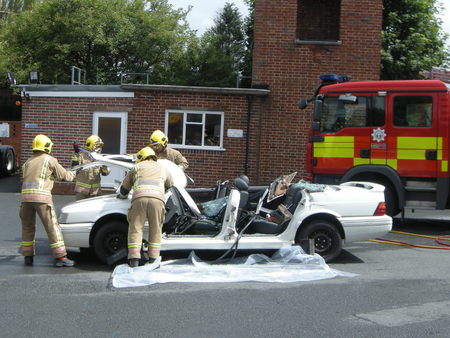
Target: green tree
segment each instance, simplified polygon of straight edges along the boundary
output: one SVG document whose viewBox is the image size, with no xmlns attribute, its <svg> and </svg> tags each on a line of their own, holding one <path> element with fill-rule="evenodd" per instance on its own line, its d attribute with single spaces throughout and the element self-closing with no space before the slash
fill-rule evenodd
<svg viewBox="0 0 450 338">
<path fill-rule="evenodd" d="M 381 79 L 416 79 L 420 78 L 420 71 L 429 70 L 434 66 L 444 66 L 448 60 L 449 51 L 445 50 L 446 35 L 441 31 L 441 20 L 436 16 L 442 9 L 438 0 L 384 0 L 381 61 Z"/>
<path fill-rule="evenodd" d="M 194 74 L 194 78 L 197 85 L 212 86 L 232 87 L 236 86 L 236 80 L 237 76 L 242 69 L 245 51 L 243 22 L 242 17 L 238 9 L 234 4 L 227 3 L 214 19 L 214 25 L 202 36 L 200 44 L 200 50 L 196 65 L 193 66 Z"/>
<path fill-rule="evenodd" d="M 242 69 L 242 74 L 243 78 L 241 83 L 241 87 L 251 87 L 252 66 L 253 50 L 253 45 L 254 41 L 253 37 L 254 31 L 254 22 L 255 4 L 255 0 L 244 0 L 248 7 L 249 14 L 244 20 L 245 45 L 245 49 L 243 58 Z"/>
<path fill-rule="evenodd" d="M 31 9 L 33 5 L 37 0 L 0 0 L 0 20 L 4 20 L 8 18 L 9 15 L 20 11 L 27 10 Z"/>
<path fill-rule="evenodd" d="M 162 79 L 158 72 L 167 65 L 182 57 L 193 35 L 184 19 L 188 11 L 174 10 L 167 0 L 44 0 L 36 4 L 33 11 L 25 11 L 9 16 L 7 25 L 0 34 L 1 48 L 4 52 L 0 56 L 0 65 L 16 72 L 22 82 L 30 69 L 39 69 L 43 83 L 68 83 L 70 78 L 70 66 L 76 66 L 86 71 L 87 83 L 96 83 L 100 78 L 102 83 L 117 79 L 119 73 L 142 73 L 153 72 L 152 77 Z"/>
</svg>

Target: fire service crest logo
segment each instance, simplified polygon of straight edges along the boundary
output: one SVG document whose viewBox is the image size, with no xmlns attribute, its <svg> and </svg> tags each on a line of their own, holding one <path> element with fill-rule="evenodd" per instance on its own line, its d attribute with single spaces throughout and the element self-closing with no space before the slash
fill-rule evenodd
<svg viewBox="0 0 450 338">
<path fill-rule="evenodd" d="M 385 137 L 387 136 L 384 129 L 378 128 L 376 129 L 374 129 L 372 134 L 371 134 L 373 141 L 380 142 L 385 141 Z"/>
</svg>

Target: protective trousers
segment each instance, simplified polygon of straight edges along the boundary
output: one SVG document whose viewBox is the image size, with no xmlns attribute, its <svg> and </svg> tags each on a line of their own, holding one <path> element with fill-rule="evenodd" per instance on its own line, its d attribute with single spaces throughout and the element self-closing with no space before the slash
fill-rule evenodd
<svg viewBox="0 0 450 338">
<path fill-rule="evenodd" d="M 160 254 L 162 225 L 163 225 L 165 213 L 165 206 L 164 202 L 156 198 L 148 197 L 141 197 L 132 201 L 128 214 L 129 229 L 128 232 L 128 259 L 137 258 L 141 258 L 140 252 L 142 244 L 144 224 L 147 218 L 149 226 L 148 235 L 148 254 L 149 258 L 158 258 Z"/>
<path fill-rule="evenodd" d="M 53 204 L 29 202 L 22 202 L 19 215 L 22 223 L 22 242 L 21 251 L 24 256 L 33 256 L 35 253 L 35 243 L 36 221 L 36 213 L 37 213 L 46 231 L 53 256 L 57 258 L 66 256 L 67 254 L 62 234 L 56 215 Z"/>
</svg>

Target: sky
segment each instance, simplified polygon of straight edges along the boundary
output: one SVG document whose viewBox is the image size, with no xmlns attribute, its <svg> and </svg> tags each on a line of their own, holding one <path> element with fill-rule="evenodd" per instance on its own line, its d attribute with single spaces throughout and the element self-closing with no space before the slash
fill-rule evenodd
<svg viewBox="0 0 450 338">
<path fill-rule="evenodd" d="M 169 3 L 173 5 L 173 7 L 187 9 L 189 5 L 193 6 L 187 17 L 191 29 L 197 30 L 197 35 L 200 36 L 209 28 L 213 26 L 213 19 L 217 16 L 217 12 L 223 8 L 226 2 L 232 3 L 236 5 L 242 15 L 242 18 L 246 17 L 248 13 L 247 6 L 243 0 L 168 0 Z"/>
<path fill-rule="evenodd" d="M 444 10 L 441 15 L 442 21 L 443 19 L 443 24 L 442 26 L 444 31 L 448 34 L 449 34 L 449 38 L 447 41 L 447 45 L 450 49 L 450 0 L 441 0 L 444 6 Z"/>
<path fill-rule="evenodd" d="M 187 9 L 189 5 L 192 5 L 193 7 L 187 18 L 191 28 L 198 31 L 197 32 L 198 37 L 205 32 L 205 31 L 213 25 L 213 19 L 217 14 L 218 11 L 223 8 L 226 0 L 168 0 L 175 8 L 182 8 Z M 443 30 L 450 35 L 450 0 L 440 0 L 444 6 L 444 10 L 441 17 L 443 21 Z M 247 16 L 248 12 L 247 7 L 243 0 L 228 0 L 228 2 L 234 3 L 239 9 L 243 17 Z M 450 48 L 450 38 L 447 43 Z"/>
</svg>

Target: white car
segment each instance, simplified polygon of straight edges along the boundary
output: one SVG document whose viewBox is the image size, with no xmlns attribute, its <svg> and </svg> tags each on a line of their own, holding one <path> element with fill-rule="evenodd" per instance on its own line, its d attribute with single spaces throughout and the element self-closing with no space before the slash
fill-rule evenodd
<svg viewBox="0 0 450 338">
<path fill-rule="evenodd" d="M 378 184 L 366 182 L 349 182 L 338 185 L 316 185 L 303 182 L 292 184 L 293 175 L 281 176 L 270 185 L 260 197 L 258 205 L 252 207 L 249 201 L 248 182 L 243 178 L 236 179 L 233 186 L 222 197 L 197 205 L 186 190 L 186 177 L 179 167 L 166 160 L 158 160 L 171 172 L 176 184 L 166 192 L 166 216 L 163 228 L 162 251 L 183 250 L 261 250 L 278 249 L 298 244 L 314 243 L 314 251 L 329 261 L 335 258 L 340 254 L 343 244 L 356 241 L 362 241 L 385 235 L 392 227 L 392 218 L 385 214 L 384 187 Z M 127 214 L 131 198 L 131 192 L 127 200 L 119 199 L 113 194 L 78 201 L 67 204 L 61 210 L 59 218 L 66 246 L 69 251 L 79 251 L 83 248 L 93 248 L 98 259 L 104 263 L 110 262 L 110 258 L 121 252 L 126 254 L 128 225 Z M 97 159 L 83 168 L 98 165 L 118 166 L 124 168 L 130 168 L 134 163 L 115 160 L 113 156 L 92 155 Z M 144 239 L 147 239 L 147 223 L 144 232 Z"/>
</svg>

